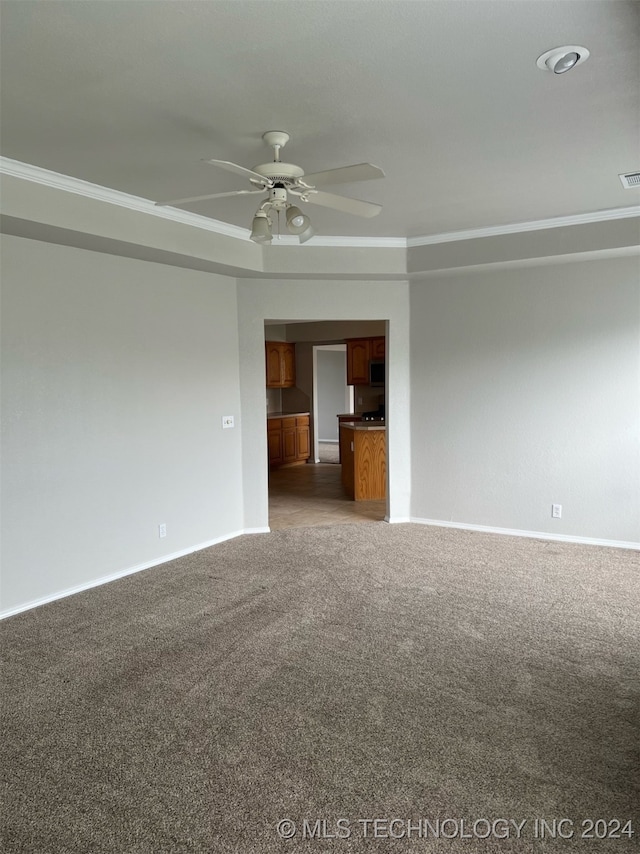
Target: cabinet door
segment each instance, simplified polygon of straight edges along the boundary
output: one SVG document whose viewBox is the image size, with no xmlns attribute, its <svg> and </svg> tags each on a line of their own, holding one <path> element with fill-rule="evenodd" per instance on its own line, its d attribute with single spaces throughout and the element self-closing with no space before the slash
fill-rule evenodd
<svg viewBox="0 0 640 854">
<path fill-rule="evenodd" d="M 294 387 L 296 382 L 295 367 L 295 345 L 284 343 L 281 349 L 281 381 L 282 387 Z"/>
<path fill-rule="evenodd" d="M 281 387 L 281 346 L 280 342 L 271 342 L 267 341 L 265 344 L 266 350 L 266 386 L 272 388 L 277 388 Z"/>
<path fill-rule="evenodd" d="M 310 433 L 308 425 L 303 427 L 297 427 L 297 460 L 307 460 L 310 455 Z"/>
<path fill-rule="evenodd" d="M 266 341 L 265 345 L 266 361 L 266 387 L 271 388 L 295 387 L 295 345 L 285 342 Z"/>
<path fill-rule="evenodd" d="M 269 465 L 279 465 L 283 460 L 282 435 L 282 431 L 280 426 L 280 422 L 278 422 L 278 429 L 268 429 L 268 443 Z"/>
<path fill-rule="evenodd" d="M 372 339 L 371 340 L 371 351 L 370 358 L 373 360 L 385 360 L 385 337 L 377 337 Z"/>
<path fill-rule="evenodd" d="M 369 385 L 370 339 L 351 339 L 346 342 L 347 346 L 347 384 L 352 385 Z"/>
<path fill-rule="evenodd" d="M 283 458 L 283 463 L 295 462 L 297 458 L 296 423 L 296 417 L 282 418 L 282 436 Z"/>
<path fill-rule="evenodd" d="M 296 430 L 294 427 L 293 429 L 283 430 L 282 433 L 283 455 L 283 463 L 292 462 L 297 460 L 297 453 Z"/>
</svg>

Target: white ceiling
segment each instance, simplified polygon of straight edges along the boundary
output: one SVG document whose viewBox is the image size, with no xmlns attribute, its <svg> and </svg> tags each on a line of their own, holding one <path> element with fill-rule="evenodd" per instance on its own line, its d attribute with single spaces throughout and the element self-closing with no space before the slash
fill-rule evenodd
<svg viewBox="0 0 640 854">
<path fill-rule="evenodd" d="M 411 237 L 586 213 L 639 204 L 639 193 L 623 189 L 617 173 L 640 169 L 640 4 L 623 0 L 568 0 L 556 2 L 521 0 L 219 0 L 83 0 L 1 0 L 1 155 L 148 199 L 159 200 L 249 187 L 240 178 L 200 162 L 204 157 L 231 160 L 250 168 L 272 158 L 260 138 L 265 129 L 287 130 L 292 136 L 281 158 L 313 172 L 368 160 L 386 171 L 386 179 L 325 189 L 383 204 L 382 214 L 370 220 L 308 206 L 317 233 L 325 235 Z M 260 197 L 240 197 L 194 204 L 184 209 L 247 228 Z M 584 45 L 592 52 L 588 62 L 559 77 L 536 68 L 537 56 L 562 43 Z"/>
</svg>

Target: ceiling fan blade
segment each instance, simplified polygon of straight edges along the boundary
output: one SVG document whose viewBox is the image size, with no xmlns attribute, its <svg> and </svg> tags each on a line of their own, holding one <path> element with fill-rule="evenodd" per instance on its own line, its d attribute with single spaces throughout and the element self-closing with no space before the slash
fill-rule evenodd
<svg viewBox="0 0 640 854">
<path fill-rule="evenodd" d="M 232 191 L 228 192 L 211 194 L 159 202 L 154 203 L 157 206 L 174 206 L 211 199 L 246 194 L 263 194 L 265 189 L 248 190 L 244 189 L 242 190 Z"/>
<path fill-rule="evenodd" d="M 369 163 L 358 164 L 305 175 L 302 179 L 304 183 L 312 185 L 316 187 L 341 183 L 346 183 L 383 178 L 385 174 L 382 169 Z"/>
<path fill-rule="evenodd" d="M 355 215 L 369 218 L 378 215 L 382 209 L 381 205 L 345 197 L 321 191 L 307 191 L 301 198 L 311 204 L 315 204 Z"/>
<path fill-rule="evenodd" d="M 202 161 L 210 165 L 213 165 L 231 172 L 241 175 L 246 178 L 260 181 L 267 187 L 271 187 L 273 182 L 258 173 L 246 168 L 232 162 L 214 159 L 209 159 Z"/>
</svg>

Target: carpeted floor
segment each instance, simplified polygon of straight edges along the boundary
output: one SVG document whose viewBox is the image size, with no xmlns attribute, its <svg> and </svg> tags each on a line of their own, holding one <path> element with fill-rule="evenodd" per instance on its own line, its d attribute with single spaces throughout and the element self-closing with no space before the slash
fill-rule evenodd
<svg viewBox="0 0 640 854">
<path fill-rule="evenodd" d="M 640 714 L 640 601 L 638 553 L 418 526 L 360 523 L 247 536 L 3 621 L 2 851 L 10 852 L 109 854 L 328 852 L 417 852 L 464 854 L 637 850 L 638 836 L 627 837 L 629 819 L 638 834 Z M 280 838 L 277 825 L 286 819 L 296 824 L 292 839 Z M 604 840 L 581 838 L 599 818 L 592 832 L 610 837 Z M 282 824 L 280 833 L 291 834 L 294 824 Z M 550 839 L 554 826 L 565 838 Z"/>
<path fill-rule="evenodd" d="M 324 442 L 318 442 L 318 450 L 319 462 L 326 463 L 339 464 L 339 447 L 338 443 Z"/>
</svg>

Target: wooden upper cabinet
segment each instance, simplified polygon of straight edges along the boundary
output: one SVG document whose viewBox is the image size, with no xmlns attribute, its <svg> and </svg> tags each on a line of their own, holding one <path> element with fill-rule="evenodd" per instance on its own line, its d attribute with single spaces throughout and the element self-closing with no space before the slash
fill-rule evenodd
<svg viewBox="0 0 640 854">
<path fill-rule="evenodd" d="M 271 388 L 283 388 L 294 387 L 296 382 L 295 371 L 295 345 L 287 342 L 281 342 L 265 341 L 266 355 L 266 387 Z"/>
<path fill-rule="evenodd" d="M 385 337 L 377 337 L 371 339 L 371 349 L 370 358 L 373 360 L 384 360 L 386 351 L 385 344 Z"/>
<path fill-rule="evenodd" d="M 281 357 L 281 375 L 282 387 L 294 387 L 296 382 L 295 363 L 295 345 L 286 343 L 282 346 Z"/>
<path fill-rule="evenodd" d="M 267 387 L 280 387 L 281 369 L 281 345 L 277 342 L 266 342 L 266 383 Z"/>
<path fill-rule="evenodd" d="M 367 338 L 360 339 L 350 339 L 346 341 L 347 353 L 347 385 L 364 385 L 369 383 L 369 362 L 371 357 L 370 353 L 371 349 L 370 345 L 371 339 Z"/>
</svg>

